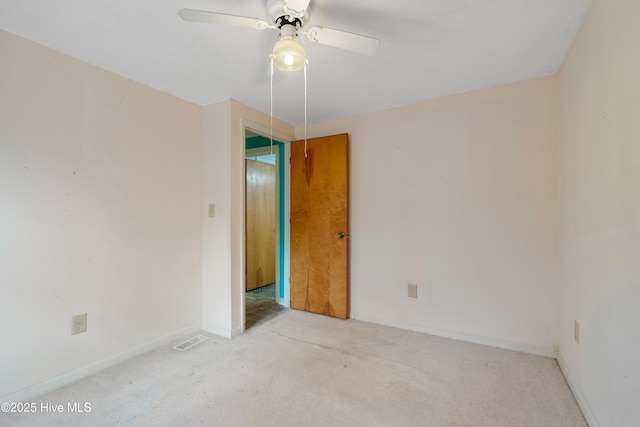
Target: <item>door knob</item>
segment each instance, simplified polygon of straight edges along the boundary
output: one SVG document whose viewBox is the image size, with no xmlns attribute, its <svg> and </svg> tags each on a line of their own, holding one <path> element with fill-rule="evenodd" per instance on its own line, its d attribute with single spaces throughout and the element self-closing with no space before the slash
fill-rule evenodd
<svg viewBox="0 0 640 427">
<path fill-rule="evenodd" d="M 348 233 L 340 232 L 338 233 L 337 233 L 336 237 L 339 239 L 343 239 L 345 237 L 349 237 L 349 234 Z"/>
</svg>

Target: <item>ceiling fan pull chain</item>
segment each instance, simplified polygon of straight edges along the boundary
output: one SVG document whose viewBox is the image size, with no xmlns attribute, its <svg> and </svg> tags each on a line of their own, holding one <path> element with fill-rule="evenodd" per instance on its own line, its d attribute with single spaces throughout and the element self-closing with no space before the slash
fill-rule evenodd
<svg viewBox="0 0 640 427">
<path fill-rule="evenodd" d="M 305 64 L 304 69 L 304 124 L 305 146 L 305 159 L 307 156 L 307 68 Z"/>
<path fill-rule="evenodd" d="M 273 155 L 273 78 L 274 70 L 273 57 L 271 57 L 270 64 L 270 144 L 271 150 L 270 154 Z"/>
</svg>

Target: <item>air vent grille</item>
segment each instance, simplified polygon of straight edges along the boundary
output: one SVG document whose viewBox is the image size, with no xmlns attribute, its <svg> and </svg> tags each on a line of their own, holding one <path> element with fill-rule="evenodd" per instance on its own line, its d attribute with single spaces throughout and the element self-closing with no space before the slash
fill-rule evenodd
<svg viewBox="0 0 640 427">
<path fill-rule="evenodd" d="M 204 335 L 197 335 L 192 338 L 177 345 L 173 347 L 175 349 L 179 351 L 185 351 L 202 342 L 208 339 L 208 337 Z"/>
</svg>

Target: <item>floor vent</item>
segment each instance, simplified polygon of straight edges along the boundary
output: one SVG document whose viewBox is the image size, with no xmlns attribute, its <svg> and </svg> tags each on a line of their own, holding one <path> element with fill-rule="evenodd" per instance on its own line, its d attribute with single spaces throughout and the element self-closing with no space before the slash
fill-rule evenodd
<svg viewBox="0 0 640 427">
<path fill-rule="evenodd" d="M 197 335 L 192 338 L 177 345 L 173 347 L 175 349 L 179 351 L 185 351 L 202 342 L 208 339 L 208 337 L 203 335 Z"/>
</svg>

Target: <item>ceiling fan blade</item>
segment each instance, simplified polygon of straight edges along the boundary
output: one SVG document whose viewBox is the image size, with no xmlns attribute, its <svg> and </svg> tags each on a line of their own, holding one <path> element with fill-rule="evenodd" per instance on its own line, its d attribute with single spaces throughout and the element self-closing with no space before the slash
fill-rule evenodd
<svg viewBox="0 0 640 427">
<path fill-rule="evenodd" d="M 378 48 L 380 41 L 377 39 L 353 33 L 318 26 L 314 26 L 305 31 L 310 41 L 368 55 L 372 55 Z"/>
<path fill-rule="evenodd" d="M 241 27 L 259 29 L 274 28 L 274 25 L 269 25 L 266 21 L 256 18 L 225 14 L 207 11 L 188 9 L 180 9 L 178 14 L 184 21 L 230 25 Z"/>
</svg>

